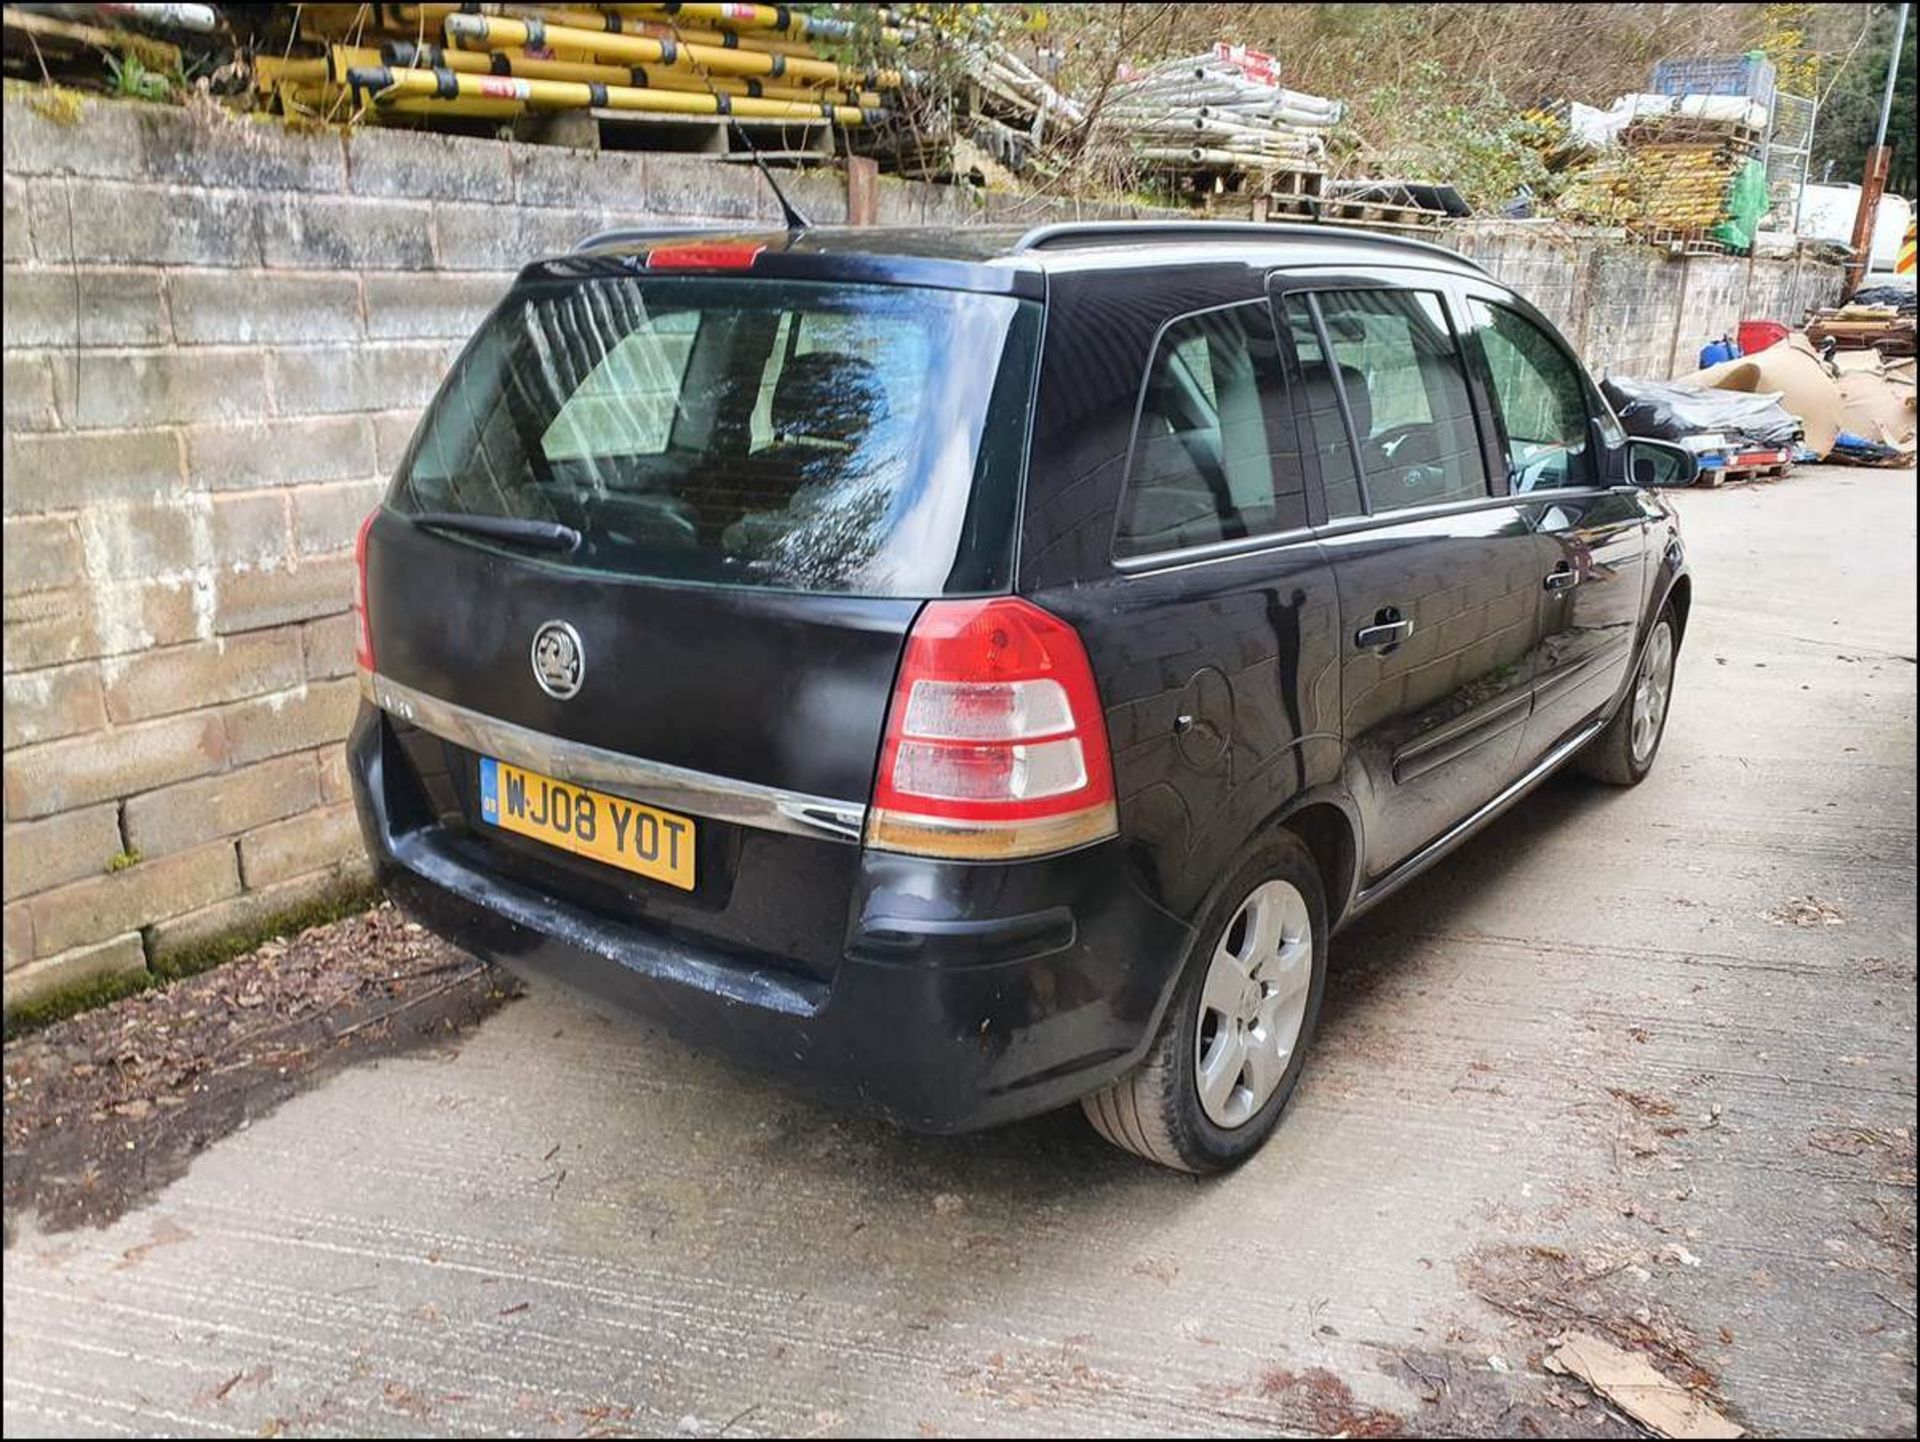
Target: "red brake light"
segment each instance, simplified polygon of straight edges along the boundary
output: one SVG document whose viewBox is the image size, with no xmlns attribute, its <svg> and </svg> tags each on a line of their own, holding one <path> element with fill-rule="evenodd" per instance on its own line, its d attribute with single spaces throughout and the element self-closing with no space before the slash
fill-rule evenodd
<svg viewBox="0 0 1920 1442">
<path fill-rule="evenodd" d="M 752 266 L 766 247 L 758 244 L 711 242 L 690 242 L 656 247 L 647 253 L 646 264 L 649 269 L 706 270 L 748 269 Z"/>
<path fill-rule="evenodd" d="M 356 630 L 355 641 L 355 658 L 357 667 L 371 673 L 375 668 L 375 663 L 370 628 L 367 583 L 367 544 L 369 532 L 380 511 L 377 506 L 360 524 L 355 543 L 356 586 L 354 604 Z"/>
<path fill-rule="evenodd" d="M 891 704 L 868 824 L 867 843 L 875 848 L 942 857 L 1011 858 L 1059 851 L 1111 836 L 1117 828 L 1111 761 L 1101 704 L 1085 649 L 1072 627 L 1024 599 L 1005 598 L 928 602 L 911 629 Z"/>
</svg>

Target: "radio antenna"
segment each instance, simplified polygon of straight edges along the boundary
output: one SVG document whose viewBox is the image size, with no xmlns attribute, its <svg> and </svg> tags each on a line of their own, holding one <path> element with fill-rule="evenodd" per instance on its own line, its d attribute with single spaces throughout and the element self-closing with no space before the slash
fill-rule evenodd
<svg viewBox="0 0 1920 1442">
<path fill-rule="evenodd" d="M 812 224 L 792 203 L 781 188 L 747 131 L 731 113 L 730 101 L 720 93 L 706 69 L 696 63 L 690 67 L 702 80 L 716 104 L 716 111 L 727 118 L 730 131 L 744 143 L 754 164 L 779 204 L 786 230 L 792 235 L 808 230 Z M 678 26 L 670 17 L 665 21 L 674 34 L 676 46 L 685 47 Z"/>
</svg>

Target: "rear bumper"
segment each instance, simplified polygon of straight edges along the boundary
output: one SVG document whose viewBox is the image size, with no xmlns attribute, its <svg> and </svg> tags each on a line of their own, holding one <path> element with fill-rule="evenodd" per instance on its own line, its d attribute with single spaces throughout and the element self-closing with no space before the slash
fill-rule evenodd
<svg viewBox="0 0 1920 1442">
<path fill-rule="evenodd" d="M 751 955 L 588 909 L 490 872 L 483 848 L 436 825 L 396 828 L 384 773 L 396 753 L 382 713 L 364 704 L 348 741 L 349 766 L 368 852 L 391 896 L 422 923 L 464 949 L 525 974 L 546 977 L 658 1021 L 691 1045 L 791 1078 L 832 1100 L 925 1132 L 963 1131 L 1007 1122 L 1063 1106 L 1126 1071 L 1148 1048 L 1188 938 L 1187 927 L 1149 900 L 1118 841 L 1035 862 L 1006 865 L 938 862 L 871 852 L 862 854 L 843 955 L 829 980 L 804 974 L 773 957 Z"/>
</svg>

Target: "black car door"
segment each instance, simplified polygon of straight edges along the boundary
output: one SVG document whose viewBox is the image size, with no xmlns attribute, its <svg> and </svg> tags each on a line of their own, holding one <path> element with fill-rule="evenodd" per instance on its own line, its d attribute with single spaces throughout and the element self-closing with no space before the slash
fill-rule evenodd
<svg viewBox="0 0 1920 1442">
<path fill-rule="evenodd" d="M 1189 916 L 1257 828 L 1303 793 L 1337 783 L 1337 601 L 1330 571 L 1308 524 L 1304 475 L 1261 273 L 1243 266 L 1176 267 L 1122 284 L 1100 271 L 1054 276 L 1022 553 L 1021 592 L 1074 625 L 1087 647 L 1105 703 L 1122 834 L 1156 898 L 1177 915 Z"/>
<path fill-rule="evenodd" d="M 1336 281 L 1281 274 L 1269 281 L 1280 324 L 1302 374 L 1295 407 L 1303 445 L 1318 473 L 1319 539 L 1333 566 L 1340 611 L 1341 703 L 1346 783 L 1363 820 L 1363 879 L 1371 882 L 1497 795 L 1520 771 L 1522 731 L 1528 718 L 1542 581 L 1538 534 L 1521 507 L 1500 495 L 1489 432 L 1476 409 L 1442 277 L 1416 272 L 1389 280 L 1378 273 Z"/>
<path fill-rule="evenodd" d="M 1535 702 L 1522 746 L 1528 761 L 1595 720 L 1622 688 L 1650 581 L 1645 559 L 1651 518 L 1634 486 L 1609 486 L 1610 455 L 1625 439 L 1577 360 L 1542 317 L 1500 287 L 1466 282 L 1461 288 L 1471 356 L 1489 393 L 1509 488 L 1537 534 L 1537 569 L 1542 575 L 1541 637 L 1534 679 Z"/>
</svg>

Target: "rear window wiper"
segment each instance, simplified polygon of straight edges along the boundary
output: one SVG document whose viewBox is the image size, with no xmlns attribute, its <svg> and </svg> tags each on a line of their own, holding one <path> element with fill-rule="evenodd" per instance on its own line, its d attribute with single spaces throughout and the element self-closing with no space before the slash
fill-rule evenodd
<svg viewBox="0 0 1920 1442">
<path fill-rule="evenodd" d="M 484 516 L 438 511 L 415 513 L 409 518 L 417 526 L 479 536 L 485 538 L 565 553 L 578 549 L 582 539 L 580 531 L 561 523 L 547 520 Z"/>
</svg>

